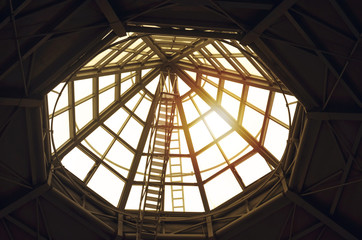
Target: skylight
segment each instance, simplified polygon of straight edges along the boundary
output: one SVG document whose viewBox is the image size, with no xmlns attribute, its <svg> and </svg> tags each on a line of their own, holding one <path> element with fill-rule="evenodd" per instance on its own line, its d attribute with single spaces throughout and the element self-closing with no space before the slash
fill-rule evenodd
<svg viewBox="0 0 362 240">
<path fill-rule="evenodd" d="M 215 208 L 240 193 L 251 184 L 273 170 L 283 155 L 289 130 L 290 120 L 294 115 L 296 100 L 282 84 L 272 74 L 250 48 L 242 46 L 235 41 L 154 35 L 137 37 L 137 33 L 129 40 L 115 40 L 108 49 L 101 52 L 86 64 L 66 83 L 61 83 L 48 94 L 49 121 L 53 128 L 54 150 L 64 166 L 91 189 L 114 206 L 127 210 L 135 210 L 139 208 L 145 169 L 152 132 L 152 118 L 158 110 L 157 101 L 157 90 L 161 79 L 168 79 L 172 75 L 177 83 L 177 91 L 173 91 L 170 85 L 167 91 L 175 93 L 175 111 L 165 183 L 164 211 L 204 212 Z M 286 104 L 290 111 L 290 116 Z"/>
</svg>

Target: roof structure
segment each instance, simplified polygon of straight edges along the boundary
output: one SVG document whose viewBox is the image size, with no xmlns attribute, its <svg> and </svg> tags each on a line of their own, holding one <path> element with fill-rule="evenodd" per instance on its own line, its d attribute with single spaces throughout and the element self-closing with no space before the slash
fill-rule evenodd
<svg viewBox="0 0 362 240">
<path fill-rule="evenodd" d="M 63 165 L 103 197 L 121 209 L 138 209 L 144 178 L 145 166 L 150 147 L 151 133 L 155 123 L 150 124 L 151 117 L 157 115 L 158 108 L 156 93 L 162 81 L 166 81 L 163 91 L 178 95 L 175 99 L 176 105 L 169 159 L 167 165 L 164 211 L 185 211 L 208 212 L 241 192 L 250 184 L 278 166 L 284 152 L 288 136 L 288 131 L 298 102 L 251 49 L 243 46 L 234 41 L 201 38 L 159 35 L 145 35 L 129 34 L 129 37 L 117 39 L 86 64 L 69 79 L 67 83 L 63 82 L 48 94 L 49 117 L 52 128 L 55 151 L 54 160 L 61 160 Z M 174 86 L 166 80 L 174 76 Z"/>
<path fill-rule="evenodd" d="M 27 1 L 8 1 L 0 4 L 0 154 L 0 239 L 137 239 L 138 210 L 126 209 L 128 198 L 120 195 L 132 192 L 132 183 L 137 183 L 137 167 L 133 160 L 127 173 L 124 168 L 112 174 L 125 185 L 115 200 L 105 198 L 95 186 L 88 188 L 100 169 L 117 169 L 106 149 L 93 149 L 91 134 L 99 129 L 141 163 L 142 156 L 147 154 L 120 131 L 107 121 L 119 110 L 142 130 L 152 125 L 143 112 L 137 112 L 137 104 L 151 102 L 157 95 L 152 89 L 152 79 L 162 78 L 177 79 L 180 86 L 179 106 L 190 105 L 196 109 L 194 120 L 186 118 L 179 107 L 175 120 L 180 122 L 188 146 L 194 146 L 192 126 L 202 122 L 206 127 L 207 117 L 215 112 L 251 146 L 250 150 L 260 155 L 265 163 L 272 164 L 274 157 L 278 163 L 265 176 L 244 188 L 241 183 L 246 179 L 238 168 L 240 158 L 224 157 L 225 166 L 209 175 L 194 182 L 178 184 L 166 180 L 166 186 L 181 185 L 185 187 L 196 187 L 204 209 L 198 212 L 193 209 L 183 212 L 165 210 L 160 217 L 158 239 L 361 239 L 362 207 L 361 153 L 362 121 L 361 49 L 360 42 L 362 19 L 360 13 L 362 6 L 360 1 L 312 0 L 249 1 L 215 0 L 201 1 L 175 0 L 133 1 L 129 0 Z M 207 185 L 229 170 L 243 192 L 232 194 L 213 206 L 207 200 Z M 273 115 L 274 102 L 279 92 L 292 93 L 301 105 L 296 108 L 292 126 L 278 114 Z M 281 155 L 267 145 L 268 128 L 264 119 L 290 130 L 284 151 Z M 55 120 L 63 114 L 68 114 L 61 123 L 70 129 L 63 134 L 58 132 L 56 120 L 50 125 L 48 107 L 60 91 L 64 81 L 68 81 L 65 92 L 67 99 L 61 96 L 53 116 Z M 245 88 L 261 87 L 275 98 L 266 102 L 271 112 L 248 99 Z M 80 174 L 67 163 L 67 156 L 75 150 L 87 157 L 93 167 L 83 169 Z M 258 113 L 266 113 L 261 127 L 254 132 L 243 123 L 247 107 Z M 224 96 L 238 100 L 239 111 L 225 111 L 230 104 L 223 105 Z M 198 157 L 213 147 L 206 141 L 187 157 Z M 217 146 L 230 131 L 210 140 Z M 84 106 L 93 108 L 80 118 L 77 112 Z M 230 84 L 240 84 L 244 88 L 236 94 Z M 239 58 L 245 58 L 256 70 L 250 70 Z M 114 99 L 105 98 L 107 91 L 114 92 Z M 200 108 L 202 101 L 212 110 Z M 143 142 L 147 142 L 148 134 L 141 134 Z M 51 134 L 57 151 L 53 154 Z M 218 129 L 210 126 L 206 131 L 211 132 Z M 65 170 L 59 162 L 59 158 L 69 170 Z M 151 223 L 150 219 L 145 219 L 144 225 Z M 217 89 L 216 94 L 212 95 L 212 88 Z M 260 138 L 255 137 L 261 128 Z M 231 51 L 235 46 L 240 52 Z M 205 186 L 205 197 L 201 189 Z"/>
</svg>

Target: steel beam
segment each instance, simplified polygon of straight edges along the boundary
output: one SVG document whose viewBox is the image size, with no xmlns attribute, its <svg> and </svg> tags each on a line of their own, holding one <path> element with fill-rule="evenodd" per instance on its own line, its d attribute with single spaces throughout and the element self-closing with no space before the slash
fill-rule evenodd
<svg viewBox="0 0 362 240">
<path fill-rule="evenodd" d="M 4 217 L 15 210 L 22 206 L 28 202 L 38 197 L 46 192 L 50 189 L 50 185 L 48 183 L 44 183 L 46 184 L 41 185 L 17 200 L 13 202 L 4 208 L 0 210 L 0 218 Z"/>
<path fill-rule="evenodd" d="M 13 12 L 13 15 L 14 17 L 18 14 L 25 8 L 26 8 L 27 4 L 28 6 L 31 1 L 32 3 L 32 0 L 27 0 L 23 1 Z M 4 27 L 4 26 L 10 22 L 11 18 L 12 17 L 8 16 L 4 18 L 3 18 L 0 23 L 0 29 Z"/>
<path fill-rule="evenodd" d="M 92 214 L 87 210 L 81 206 L 77 204 L 65 196 L 65 195 L 54 188 L 53 188 L 41 197 L 43 197 L 52 204 L 58 207 L 62 211 L 86 227 L 90 231 L 95 233 L 103 239 L 110 239 L 111 236 L 114 236 L 115 230 L 111 227 Z"/>
<path fill-rule="evenodd" d="M 174 56 L 170 59 L 169 63 L 174 63 L 187 56 L 194 52 L 199 50 L 209 44 L 213 42 L 215 40 L 211 39 L 201 39 L 197 41 L 196 41 L 193 45 L 188 47 L 184 49 L 183 50 L 180 54 Z"/>
<path fill-rule="evenodd" d="M 289 187 L 295 191 L 300 192 L 303 187 L 305 178 L 307 174 L 309 165 L 314 151 L 321 126 L 321 121 L 307 119 L 304 124 L 303 131 L 300 138 L 299 142 L 300 142 L 295 155 L 295 164 L 293 169 L 291 175 L 289 182 Z"/>
<path fill-rule="evenodd" d="M 347 112 L 308 112 L 307 114 L 307 118 L 310 119 L 318 120 L 322 121 L 335 120 L 345 120 L 358 121 L 362 121 L 362 113 L 358 113 L 354 112 L 355 113 Z"/>
<path fill-rule="evenodd" d="M 358 238 L 351 233 L 342 226 L 336 222 L 309 203 L 302 198 L 297 194 L 289 190 L 285 191 L 285 193 L 288 199 L 289 199 L 296 204 L 301 207 L 313 216 L 320 220 L 322 222 L 332 230 L 339 234 L 342 237 L 348 239 L 354 240 L 358 240 Z"/>
<path fill-rule="evenodd" d="M 268 81 L 259 79 L 251 76 L 244 76 L 237 73 L 233 73 L 228 71 L 223 71 L 219 72 L 215 69 L 209 67 L 203 66 L 195 66 L 194 64 L 182 62 L 178 62 L 177 65 L 178 66 L 182 69 L 190 71 L 193 71 L 198 73 L 229 80 L 242 83 L 243 84 L 260 88 L 273 91 L 282 93 L 291 94 L 291 93 L 286 87 L 282 86 L 282 91 L 281 91 L 279 86 L 275 85 L 270 87 L 270 83 Z"/>
<path fill-rule="evenodd" d="M 96 0 L 96 2 L 98 6 L 107 19 L 111 27 L 118 37 L 121 37 L 126 35 L 126 32 L 122 23 L 115 12 L 114 11 L 108 0 Z"/>
<path fill-rule="evenodd" d="M 34 230 L 30 227 L 23 223 L 11 216 L 6 216 L 5 219 L 6 219 L 10 222 L 22 229 L 24 231 L 32 236 L 38 240 L 49 240 L 49 239 L 39 234 L 40 233 Z"/>
<path fill-rule="evenodd" d="M 233 39 L 238 40 L 241 36 L 237 33 L 234 34 L 232 33 L 212 32 L 199 30 L 183 30 L 168 28 L 162 28 L 164 27 L 156 28 L 150 27 L 130 26 L 129 25 L 125 27 L 128 32 L 145 33 L 151 34 L 168 35 L 184 36 L 193 37 L 201 37 L 214 38 L 229 39 Z"/>
<path fill-rule="evenodd" d="M 244 127 L 240 126 L 232 116 L 221 107 L 217 103 L 205 90 L 198 86 L 196 86 L 194 82 L 188 78 L 188 76 L 181 70 L 178 67 L 174 66 L 173 67 L 175 71 L 182 80 L 192 89 L 215 111 L 220 114 L 221 117 L 236 131 L 237 131 L 240 136 L 249 144 L 262 156 L 263 156 L 266 161 L 274 167 L 275 167 L 280 163 L 265 147 L 260 145 L 260 144 Z"/>
<path fill-rule="evenodd" d="M 24 51 L 25 52 L 22 56 L 21 55 L 19 60 L 16 60 L 10 63 L 6 69 L 0 76 L 0 81 L 2 81 L 8 73 L 14 69 L 18 64 L 20 62 L 25 60 L 39 48 L 54 35 L 54 33 L 50 33 L 46 35 L 40 40 Z M 51 29 L 56 29 L 62 26 L 76 11 L 77 10 L 84 5 L 88 1 L 78 1 L 74 6 L 70 7 L 70 11 L 67 13 L 65 13 L 63 18 L 61 18 L 57 19 L 55 23 L 52 24 Z"/>
<path fill-rule="evenodd" d="M 12 98 L 0 97 L 0 106 L 8 106 L 27 107 L 31 108 L 35 107 L 39 107 L 42 106 L 43 102 L 43 101 L 39 99 L 29 98 Z"/>
<path fill-rule="evenodd" d="M 282 193 L 280 193 L 266 202 L 259 206 L 260 207 L 255 208 L 234 220 L 216 231 L 215 234 L 217 238 L 221 237 L 225 234 L 226 235 L 236 229 L 241 232 L 242 231 L 256 225 L 256 224 L 270 215 L 291 203 Z"/>
<path fill-rule="evenodd" d="M 35 186 L 46 181 L 46 164 L 44 151 L 45 151 L 42 132 L 43 132 L 42 125 L 42 115 L 41 110 L 38 106 L 38 108 L 25 108 L 26 119 L 27 135 L 28 150 L 30 163 L 30 167 L 32 175 L 32 182 L 33 186 Z"/>
<path fill-rule="evenodd" d="M 323 63 L 327 66 L 330 71 L 337 79 L 335 86 L 339 81 L 342 85 L 347 91 L 353 99 L 358 105 L 358 106 L 362 107 L 362 101 L 360 97 L 356 92 L 355 94 L 355 90 L 350 87 L 342 77 L 344 71 L 348 65 L 349 61 L 347 60 L 343 68 L 341 73 L 339 73 L 336 69 L 331 63 L 324 55 L 321 51 L 317 50 L 313 51 L 315 52 Z M 317 49 L 317 47 L 315 43 L 312 39 L 307 33 L 304 29 L 291 14 L 287 13 L 285 15 L 291 23 L 307 42 L 313 47 Z M 349 57 L 353 54 L 357 47 L 360 39 L 358 39 L 354 45 Z"/>
<path fill-rule="evenodd" d="M 146 44 L 149 47 L 157 54 L 164 63 L 168 60 L 164 53 L 162 51 L 154 42 L 149 36 L 145 36 L 147 37 L 142 37 L 142 39 Z"/>
<path fill-rule="evenodd" d="M 201 197 L 204 207 L 205 212 L 209 212 L 210 210 L 209 204 L 207 198 L 206 192 L 204 187 L 200 173 L 200 171 L 197 160 L 191 137 L 187 123 L 181 99 L 177 98 L 176 100 L 177 108 L 179 115 L 183 128 L 186 141 L 194 171 L 198 186 Z"/>
<path fill-rule="evenodd" d="M 125 208 L 131 188 L 134 182 L 134 180 L 141 158 L 143 154 L 144 147 L 146 143 L 148 135 L 152 126 L 160 94 L 160 83 L 159 83 L 153 100 L 146 120 L 146 123 L 141 134 L 139 142 L 137 146 L 136 152 L 133 159 L 128 175 L 128 180 L 125 185 L 125 186 L 121 195 L 121 199 L 118 206 L 122 211 Z M 159 73 L 160 69 L 159 70 L 158 68 L 157 73 Z"/>
<path fill-rule="evenodd" d="M 315 97 L 311 96 L 310 91 L 297 79 L 296 74 L 290 71 L 286 66 L 279 58 L 272 49 L 270 49 L 260 38 L 254 42 L 256 49 L 253 48 L 257 53 L 259 57 L 261 57 L 274 72 L 281 80 L 294 94 L 303 104 L 307 109 L 312 108 L 316 108 L 320 106 L 319 101 Z M 277 71 L 273 70 L 276 68 L 276 67 L 282 71 Z"/>
<path fill-rule="evenodd" d="M 77 133 L 74 139 L 68 142 L 64 145 L 58 149 L 58 156 L 60 159 L 66 155 L 70 151 L 88 136 L 92 132 L 98 127 L 107 119 L 111 116 L 120 108 L 125 105 L 125 103 L 141 90 L 151 81 L 159 74 L 160 69 L 155 69 L 146 75 L 146 76 L 140 83 L 136 84 L 131 88 L 124 94 L 119 102 L 115 102 L 111 105 L 103 112 L 98 117 L 97 121 L 93 121 L 84 128 Z"/>
<path fill-rule="evenodd" d="M 266 15 L 266 17 L 259 22 L 254 28 L 249 31 L 242 37 L 240 41 L 243 45 L 247 45 L 251 43 L 256 39 L 272 24 L 292 6 L 299 0 L 284 0 Z"/>
</svg>

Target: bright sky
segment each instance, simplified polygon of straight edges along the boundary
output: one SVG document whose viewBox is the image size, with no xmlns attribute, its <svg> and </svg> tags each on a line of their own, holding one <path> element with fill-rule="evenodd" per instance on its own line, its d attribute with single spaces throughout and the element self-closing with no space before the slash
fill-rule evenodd
<svg viewBox="0 0 362 240">
<path fill-rule="evenodd" d="M 243 187 L 251 184 L 272 170 L 265 159 L 246 142 L 236 129 L 244 128 L 278 159 L 282 158 L 288 136 L 289 120 L 286 104 L 283 94 L 260 88 L 253 84 L 226 77 L 220 78 L 206 73 L 198 75 L 191 69 L 181 71 L 191 79 L 189 83 L 185 83 L 181 77 L 177 77 L 182 109 L 176 109 L 171 147 L 171 157 L 168 163 L 165 193 L 165 211 L 183 211 L 204 212 L 204 208 L 201 198 L 192 161 L 196 161 L 202 181 L 200 186 L 205 188 L 208 205 L 213 209 L 243 191 Z M 115 206 L 117 206 L 126 181 L 142 181 L 146 156 L 141 158 L 135 179 L 129 179 L 128 174 L 133 162 L 158 83 L 163 78 L 158 75 L 143 89 L 137 93 L 103 122 L 76 147 L 69 152 L 62 160 L 64 166 L 93 190 Z M 146 78 L 153 69 L 149 68 L 138 72 L 134 71 L 104 74 L 100 77 L 77 79 L 65 87 L 56 107 L 53 123 L 55 148 L 61 147 L 72 135 L 87 128 L 88 124 L 102 116 L 108 110 L 116 106 L 136 84 L 137 73 Z M 193 61 L 201 66 L 217 68 L 224 71 L 243 75 L 260 82 L 266 82 L 267 75 L 261 65 L 231 45 L 216 41 L 182 59 L 181 63 L 189 64 Z M 125 43 L 103 52 L 88 63 L 84 69 L 102 65 L 112 66 L 127 58 L 129 63 L 158 60 L 148 47 L 135 56 L 131 54 L 146 44 L 138 38 L 128 48 L 118 52 Z M 140 200 L 141 184 L 133 184 L 125 209 L 138 209 Z M 54 105 L 65 83 L 61 83 L 47 95 L 51 122 Z M 297 104 L 295 97 L 286 95 L 292 118 Z M 197 85 L 207 97 L 201 96 L 190 89 L 189 84 Z M 180 38 L 178 48 L 196 39 Z M 227 121 L 216 109 L 221 109 L 232 117 Z M 147 154 L 149 138 L 143 150 L 143 155 Z M 88 172 L 97 169 L 91 178 L 87 178 Z M 219 51 L 231 57 L 227 60 L 223 58 Z M 162 36 L 155 37 L 155 41 L 165 41 Z M 73 118 L 74 110 L 75 129 L 71 129 Z M 185 113 L 185 122 L 182 121 L 181 112 Z M 195 186 L 184 186 L 183 183 L 191 183 Z M 205 58 L 205 52 L 210 52 L 209 58 Z M 190 155 L 190 148 L 194 151 L 196 155 Z M 236 173 L 230 170 L 235 167 Z M 178 183 L 170 186 L 170 182 Z M 172 54 L 172 49 L 168 49 L 169 53 Z M 246 154 L 251 157 L 245 159 Z M 241 183 L 236 179 L 243 179 Z M 266 131 L 262 130 L 265 124 Z M 187 140 L 188 133 L 191 138 Z M 109 59 L 106 65 L 107 55 Z"/>
</svg>

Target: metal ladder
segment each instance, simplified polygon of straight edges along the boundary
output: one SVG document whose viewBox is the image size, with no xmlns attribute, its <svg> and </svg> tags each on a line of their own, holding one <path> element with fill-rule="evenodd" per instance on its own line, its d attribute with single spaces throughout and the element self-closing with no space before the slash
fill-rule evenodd
<svg viewBox="0 0 362 240">
<path fill-rule="evenodd" d="M 137 239 L 140 240 L 147 236 L 153 236 L 156 240 L 160 222 L 160 213 L 163 209 L 166 169 L 169 158 L 171 137 L 174 123 L 175 105 L 175 98 L 174 94 L 163 92 L 160 95 L 158 112 L 155 118 L 155 123 L 151 133 L 150 142 L 144 177 L 144 185 L 142 189 L 139 216 L 139 223 L 137 229 Z"/>
<path fill-rule="evenodd" d="M 171 184 L 171 188 L 172 210 L 175 211 L 180 211 L 184 212 L 185 210 L 184 197 L 184 192 L 183 185 L 178 186 L 172 185 Z M 169 160 L 169 169 L 170 175 L 169 175 L 171 182 L 183 182 L 182 164 L 182 160 L 181 157 L 171 157 Z M 172 133 L 170 149 L 172 153 L 181 154 L 180 137 L 180 129 L 178 128 L 174 128 Z M 175 126 L 179 126 L 179 119 L 176 113 L 176 118 L 175 116 L 176 121 Z"/>
</svg>

